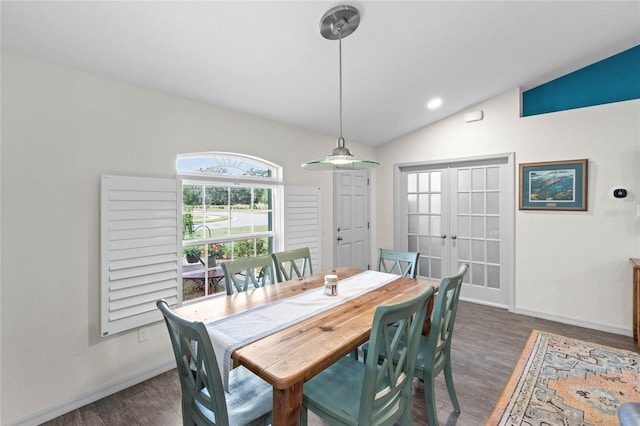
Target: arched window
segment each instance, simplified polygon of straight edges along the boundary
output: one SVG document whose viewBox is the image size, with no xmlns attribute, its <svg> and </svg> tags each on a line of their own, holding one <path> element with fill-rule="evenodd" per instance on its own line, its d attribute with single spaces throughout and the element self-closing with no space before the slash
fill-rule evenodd
<svg viewBox="0 0 640 426">
<path fill-rule="evenodd" d="M 178 156 L 177 163 L 177 171 L 180 176 L 187 176 L 217 178 L 238 178 L 244 180 L 254 180 L 260 182 L 270 181 L 277 182 L 282 182 L 282 168 L 270 162 L 254 157 L 235 153 L 219 152 L 206 152 L 202 153 L 183 154 Z"/>
<path fill-rule="evenodd" d="M 271 253 L 277 245 L 278 228 L 280 214 L 274 200 L 280 199 L 282 190 L 282 168 L 265 160 L 240 154 L 221 152 L 205 152 L 179 155 L 176 164 L 178 176 L 182 183 L 183 300 L 190 300 L 223 291 L 223 276 L 220 263 L 239 258 Z"/>
</svg>

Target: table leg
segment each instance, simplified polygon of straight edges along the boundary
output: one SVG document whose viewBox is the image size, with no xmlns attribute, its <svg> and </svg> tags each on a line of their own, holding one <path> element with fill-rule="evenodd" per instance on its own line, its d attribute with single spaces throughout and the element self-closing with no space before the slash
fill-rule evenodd
<svg viewBox="0 0 640 426">
<path fill-rule="evenodd" d="M 435 295 L 434 296 L 430 298 L 428 302 L 426 314 L 425 319 L 422 330 L 422 335 L 424 336 L 428 336 L 430 331 L 431 325 L 431 316 L 433 311 Z"/>
<path fill-rule="evenodd" d="M 274 387 L 273 392 L 273 426 L 295 426 L 299 425 L 300 411 L 302 403 L 303 389 L 303 383 L 297 383 L 289 389 L 278 389 Z"/>
</svg>

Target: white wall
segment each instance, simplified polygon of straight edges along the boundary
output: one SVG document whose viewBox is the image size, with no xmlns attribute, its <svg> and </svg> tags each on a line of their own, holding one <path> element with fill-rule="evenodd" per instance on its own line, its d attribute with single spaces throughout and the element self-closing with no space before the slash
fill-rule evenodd
<svg viewBox="0 0 640 426">
<path fill-rule="evenodd" d="M 515 311 L 624 334 L 631 335 L 632 309 L 631 267 L 627 258 L 640 256 L 640 177 L 640 100 L 635 100 L 524 118 L 520 118 L 520 92 L 516 89 L 469 109 L 484 111 L 485 117 L 481 122 L 465 123 L 461 113 L 381 146 L 377 154 L 384 164 L 377 170 L 377 193 L 393 194 L 393 165 L 399 163 L 442 160 L 514 152 L 516 163 L 578 159 L 589 158 L 588 212 L 519 211 L 516 206 L 515 229 Z M 388 201 L 381 200 L 376 207 L 378 246 L 393 246 L 393 211 Z M 616 185 L 626 186 L 631 195 L 625 200 L 616 200 L 609 194 Z"/>
<path fill-rule="evenodd" d="M 2 281 L 1 322 L 1 425 L 27 420 L 34 422 L 59 407 L 73 408 L 80 398 L 89 398 L 121 383 L 168 368 L 173 358 L 165 326 L 161 322 L 151 326 L 148 341 L 139 344 L 136 331 L 101 339 L 99 332 L 99 187 L 101 174 L 161 177 L 175 177 L 175 156 L 180 153 L 221 150 L 254 155 L 283 166 L 285 184 L 321 187 L 322 197 L 322 268 L 327 269 L 333 265 L 333 178 L 331 173 L 303 171 L 299 164 L 325 155 L 335 146 L 335 138 L 312 133 L 265 120 L 215 108 L 207 105 L 2 51 L 2 91 L 1 224 Z M 375 149 L 349 142 L 350 147 L 361 156 L 375 158 Z"/>
</svg>

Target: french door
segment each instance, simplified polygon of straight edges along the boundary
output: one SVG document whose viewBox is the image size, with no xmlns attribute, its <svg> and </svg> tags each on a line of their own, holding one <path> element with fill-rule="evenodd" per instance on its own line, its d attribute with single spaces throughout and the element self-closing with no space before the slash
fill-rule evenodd
<svg viewBox="0 0 640 426">
<path fill-rule="evenodd" d="M 481 303 L 505 307 L 511 304 L 510 295 L 512 286 L 513 266 L 513 171 L 512 156 L 494 158 L 442 163 L 399 166 L 399 189 L 397 202 L 401 212 L 396 219 L 396 246 L 404 250 L 419 251 L 418 276 L 437 279 L 454 274 L 462 263 L 468 263 L 470 268 L 464 280 L 461 297 Z"/>
</svg>

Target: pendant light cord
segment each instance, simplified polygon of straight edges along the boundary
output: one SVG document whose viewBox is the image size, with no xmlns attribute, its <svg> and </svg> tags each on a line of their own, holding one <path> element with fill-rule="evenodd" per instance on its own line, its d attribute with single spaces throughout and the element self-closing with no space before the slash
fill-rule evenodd
<svg viewBox="0 0 640 426">
<path fill-rule="evenodd" d="M 342 148 L 345 144 L 342 134 L 343 121 L 342 117 L 343 113 L 342 108 L 342 43 L 341 45 L 342 37 L 342 33 L 341 28 L 338 29 L 339 39 L 339 133 L 338 146 Z"/>
</svg>

